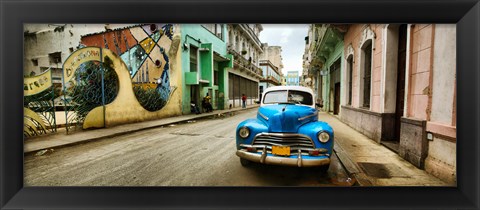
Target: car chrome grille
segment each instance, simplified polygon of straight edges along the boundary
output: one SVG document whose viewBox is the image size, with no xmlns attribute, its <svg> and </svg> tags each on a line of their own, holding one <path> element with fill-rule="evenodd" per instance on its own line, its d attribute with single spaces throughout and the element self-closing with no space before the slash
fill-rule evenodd
<svg viewBox="0 0 480 210">
<path fill-rule="evenodd" d="M 298 154 L 298 150 L 301 150 L 301 154 L 308 154 L 308 150 L 311 150 L 315 148 L 312 140 L 307 136 L 299 134 L 291 134 L 269 133 L 263 133 L 256 135 L 253 141 L 252 146 L 254 147 L 261 148 L 265 147 L 267 152 L 271 154 L 272 146 L 290 146 L 291 154 L 294 155 Z"/>
</svg>

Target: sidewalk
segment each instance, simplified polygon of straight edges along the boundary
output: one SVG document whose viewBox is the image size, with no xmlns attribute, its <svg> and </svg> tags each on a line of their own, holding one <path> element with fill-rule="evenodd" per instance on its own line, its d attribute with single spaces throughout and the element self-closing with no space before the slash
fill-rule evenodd
<svg viewBox="0 0 480 210">
<path fill-rule="evenodd" d="M 24 141 L 24 153 L 28 153 L 37 152 L 41 150 L 69 146 L 96 140 L 113 137 L 147 129 L 155 128 L 171 124 L 179 123 L 197 119 L 222 115 L 244 110 L 246 110 L 239 107 L 240 108 L 235 108 L 223 110 L 216 110 L 210 113 L 192 114 L 178 116 L 143 122 L 120 125 L 111 127 L 92 130 L 80 130 L 67 135 L 65 131 L 59 131 L 55 133 L 30 138 Z M 246 109 L 258 108 L 260 105 L 255 104 L 253 105 L 248 105 Z"/>
<path fill-rule="evenodd" d="M 342 122 L 336 117 L 321 111 L 319 114 L 319 120 L 324 121 L 331 125 L 334 129 L 335 141 L 334 149 L 340 160 L 347 170 L 349 174 L 353 175 L 361 186 L 449 186 L 446 183 L 422 170 L 417 168 L 392 151 L 370 139 Z"/>
</svg>

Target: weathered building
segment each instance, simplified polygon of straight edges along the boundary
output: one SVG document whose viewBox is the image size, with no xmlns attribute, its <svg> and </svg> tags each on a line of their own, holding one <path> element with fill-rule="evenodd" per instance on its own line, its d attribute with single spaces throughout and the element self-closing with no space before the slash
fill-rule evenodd
<svg viewBox="0 0 480 210">
<path fill-rule="evenodd" d="M 263 43 L 262 46 L 263 52 L 260 57 L 260 60 L 269 60 L 274 66 L 278 67 L 280 72 L 282 71 L 284 66 L 283 67 L 282 48 L 281 46 L 269 46 L 268 43 Z"/>
<path fill-rule="evenodd" d="M 312 24 L 310 24 L 308 30 L 307 35 L 305 38 L 305 46 L 304 53 L 302 57 L 302 78 L 300 82 L 300 85 L 311 88 L 313 90 L 316 97 L 318 99 L 319 94 L 317 92 L 317 85 L 316 85 L 318 77 L 315 72 L 311 70 L 310 66 L 312 59 L 312 52 L 313 46 L 311 49 L 310 46 L 312 45 L 312 41 L 314 40 L 313 34 L 313 30 L 315 29 Z"/>
<path fill-rule="evenodd" d="M 309 71 L 311 75 L 315 75 L 317 87 L 316 88 L 318 95 L 319 102 L 323 105 L 323 109 L 328 112 L 331 112 L 336 115 L 340 114 L 341 94 L 341 89 L 345 84 L 341 82 L 341 78 L 344 64 L 344 50 L 343 35 L 346 30 L 346 25 L 320 24 L 312 25 L 314 42 L 312 43 L 311 50 Z"/>
<path fill-rule="evenodd" d="M 283 66 L 281 52 L 281 46 L 270 46 L 269 47 L 267 43 L 263 43 L 263 52 L 260 59 L 259 64 L 263 72 L 263 76 L 260 80 L 259 87 L 259 95 L 261 95 L 266 88 L 274 86 L 278 86 L 282 84 L 282 78 L 283 74 L 282 72 Z"/>
<path fill-rule="evenodd" d="M 263 76 L 262 70 L 259 64 L 260 56 L 263 52 L 262 45 L 258 37 L 263 28 L 260 24 L 228 24 L 228 40 L 227 49 L 228 53 L 233 55 L 233 68 L 228 69 L 229 99 L 229 104 L 233 107 L 240 107 L 242 94 L 247 95 L 247 105 L 255 103 L 253 101 L 259 97 L 259 83 Z"/>
<path fill-rule="evenodd" d="M 26 77 L 39 75 L 47 71 L 51 71 L 53 84 L 60 90 L 62 85 L 62 67 L 63 63 L 72 52 L 80 48 L 80 42 L 81 36 L 86 34 L 104 31 L 106 27 L 113 28 L 119 28 L 124 27 L 127 25 L 116 24 L 112 25 L 106 24 L 24 24 L 24 52 L 23 73 Z"/>
<path fill-rule="evenodd" d="M 322 80 L 335 80 L 333 106 L 335 112 L 338 95 L 335 90 L 338 82 L 340 82 L 339 95 L 340 108 L 338 112 L 341 120 L 370 138 L 394 150 L 403 158 L 415 165 L 450 183 L 456 183 L 456 81 L 455 26 L 431 24 L 426 25 L 414 24 L 355 24 L 346 26 L 326 25 L 324 35 L 320 34 L 316 44 L 312 61 L 308 67 L 313 70 L 315 64 L 320 64 Z M 330 96 L 324 97 L 330 102 L 324 103 L 326 110 L 331 111 L 332 86 L 324 81 L 321 86 L 324 95 L 329 93 L 324 90 L 330 90 Z M 328 44 L 328 28 L 341 32 L 335 44 Z M 314 55 L 321 55 L 321 48 L 326 52 L 330 51 L 330 55 L 316 62 Z M 339 42 L 343 48 L 336 57 L 336 47 Z M 336 69 L 340 71 L 339 75 L 332 76 Z M 329 57 L 333 64 L 328 66 Z"/>
</svg>

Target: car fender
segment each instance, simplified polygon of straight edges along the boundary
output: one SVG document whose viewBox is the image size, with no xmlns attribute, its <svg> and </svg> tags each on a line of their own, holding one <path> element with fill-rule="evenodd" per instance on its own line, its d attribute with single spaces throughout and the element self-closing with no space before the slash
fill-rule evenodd
<svg viewBox="0 0 480 210">
<path fill-rule="evenodd" d="M 251 144 L 255 135 L 259 133 L 266 132 L 268 132 L 268 127 L 261 121 L 257 119 L 248 119 L 246 120 L 241 122 L 237 127 L 235 133 L 236 131 L 236 141 L 237 149 L 240 149 L 239 145 L 242 144 Z M 248 127 L 250 131 L 250 135 L 246 138 L 245 139 L 240 137 L 238 133 L 239 129 L 244 126 Z"/>
<path fill-rule="evenodd" d="M 298 133 L 306 135 L 312 138 L 316 148 L 325 148 L 329 150 L 329 151 L 333 149 L 334 141 L 334 133 L 333 129 L 328 123 L 321 121 L 314 121 L 316 122 L 312 122 L 305 124 L 299 128 Z M 322 131 L 326 132 L 330 135 L 330 139 L 327 143 L 323 143 L 318 140 L 318 133 Z"/>
</svg>

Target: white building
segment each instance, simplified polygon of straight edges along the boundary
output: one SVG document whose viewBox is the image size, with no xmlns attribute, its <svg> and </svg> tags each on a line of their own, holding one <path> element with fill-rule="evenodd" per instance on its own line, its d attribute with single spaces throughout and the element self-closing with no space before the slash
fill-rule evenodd
<svg viewBox="0 0 480 210">
<path fill-rule="evenodd" d="M 248 99 L 247 104 L 253 104 L 255 99 L 257 99 L 259 94 L 259 83 L 263 76 L 262 70 L 259 65 L 259 60 L 260 56 L 263 52 L 262 45 L 258 37 L 263 28 L 260 24 L 228 24 L 228 34 L 229 38 L 227 44 L 228 53 L 234 55 L 234 68 L 229 70 L 229 102 L 232 107 L 240 107 L 242 94 L 246 95 Z"/>
</svg>

